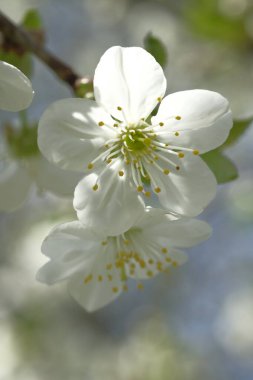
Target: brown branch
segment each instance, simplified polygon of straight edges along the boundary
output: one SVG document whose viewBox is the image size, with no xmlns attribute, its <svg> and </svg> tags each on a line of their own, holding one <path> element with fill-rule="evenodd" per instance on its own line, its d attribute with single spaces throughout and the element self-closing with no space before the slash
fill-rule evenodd
<svg viewBox="0 0 253 380">
<path fill-rule="evenodd" d="M 73 69 L 58 58 L 42 46 L 36 39 L 20 26 L 19 26 L 14 23 L 0 11 L 0 31 L 5 39 L 11 42 L 25 51 L 33 54 L 46 64 L 61 80 L 65 82 L 71 87 L 75 94 L 79 94 L 80 88 L 86 84 L 91 92 L 92 86 L 92 80 L 86 77 L 83 77 L 77 74 Z"/>
</svg>

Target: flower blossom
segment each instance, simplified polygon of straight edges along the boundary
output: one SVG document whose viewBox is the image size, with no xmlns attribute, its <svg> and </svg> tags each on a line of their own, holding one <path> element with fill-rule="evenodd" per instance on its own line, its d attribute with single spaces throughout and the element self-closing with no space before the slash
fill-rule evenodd
<svg viewBox="0 0 253 380">
<path fill-rule="evenodd" d="M 150 196 L 156 197 L 163 209 L 182 215 L 195 216 L 202 212 L 215 195 L 216 183 L 214 176 L 205 163 L 198 155 L 213 149 L 224 142 L 232 125 L 232 119 L 228 101 L 218 93 L 204 90 L 193 90 L 174 93 L 163 98 L 166 88 L 166 81 L 161 67 L 151 55 L 143 49 L 135 47 L 125 48 L 116 46 L 107 50 L 101 59 L 95 71 L 94 82 L 95 101 L 84 99 L 64 99 L 53 104 L 44 113 L 39 124 L 39 147 L 47 159 L 65 169 L 83 171 L 84 177 L 77 186 L 74 197 L 74 204 L 78 217 L 82 222 L 117 234 L 126 229 L 133 223 L 144 199 L 148 205 Z M 150 116 L 152 111 L 159 105 L 159 109 L 154 117 Z"/>
<path fill-rule="evenodd" d="M 104 306 L 118 297 L 120 293 L 128 290 L 127 282 L 129 278 L 137 280 L 137 289 L 143 289 L 143 282 L 161 273 L 167 273 L 169 268 L 183 264 L 187 258 L 186 254 L 178 248 L 191 247 L 210 237 L 210 228 L 207 223 L 194 219 L 185 218 L 179 219 L 155 209 L 146 209 L 139 216 L 138 220 L 128 231 L 116 236 L 105 236 L 96 230 L 86 227 L 78 220 L 55 227 L 42 244 L 42 252 L 51 259 L 39 271 L 37 275 L 38 280 L 49 285 L 66 280 L 71 294 L 87 311 L 93 311 Z"/>
<path fill-rule="evenodd" d="M 8 111 L 19 111 L 24 109 L 28 107 L 32 101 L 34 92 L 33 92 L 31 83 L 29 79 L 18 69 L 14 66 L 5 62 L 0 61 L 0 109 Z"/>
</svg>

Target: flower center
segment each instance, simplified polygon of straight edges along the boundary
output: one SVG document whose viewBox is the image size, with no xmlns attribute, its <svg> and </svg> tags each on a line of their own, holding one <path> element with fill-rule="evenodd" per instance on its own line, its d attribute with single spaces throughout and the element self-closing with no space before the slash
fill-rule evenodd
<svg viewBox="0 0 253 380">
<path fill-rule="evenodd" d="M 127 150 L 133 153 L 147 153 L 152 141 L 152 134 L 145 132 L 145 125 L 135 126 L 130 126 L 123 128 L 122 132 L 120 137 L 122 146 L 126 146 Z"/>
</svg>

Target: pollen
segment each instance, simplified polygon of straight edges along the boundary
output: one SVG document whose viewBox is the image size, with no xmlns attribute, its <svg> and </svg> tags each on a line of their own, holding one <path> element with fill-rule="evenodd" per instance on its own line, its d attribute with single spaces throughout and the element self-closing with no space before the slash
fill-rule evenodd
<svg viewBox="0 0 253 380">
<path fill-rule="evenodd" d="M 165 123 L 161 122 L 160 121 L 159 126 L 163 127 L 161 126 L 164 126 L 164 124 Z"/>
<path fill-rule="evenodd" d="M 170 170 L 168 169 L 164 169 L 163 172 L 166 176 L 167 175 L 170 173 Z"/>
<path fill-rule="evenodd" d="M 137 189 L 138 192 L 142 192 L 143 190 L 143 186 L 138 186 Z"/>
<path fill-rule="evenodd" d="M 119 291 L 118 287 L 113 287 L 112 290 L 115 294 L 116 293 Z"/>
<path fill-rule="evenodd" d="M 168 252 L 168 249 L 165 247 L 161 249 L 161 252 L 165 254 Z"/>
<path fill-rule="evenodd" d="M 124 177 L 124 171 L 122 170 L 121 169 L 118 173 L 118 175 L 122 177 L 123 175 Z"/>
<path fill-rule="evenodd" d="M 143 284 L 142 283 L 138 283 L 137 286 L 138 291 L 139 290 L 143 290 L 144 288 Z"/>
<path fill-rule="evenodd" d="M 144 193 L 146 197 L 150 197 L 151 195 L 152 194 L 148 191 Z"/>
<path fill-rule="evenodd" d="M 145 268 L 146 266 L 146 264 L 144 260 L 139 260 L 139 264 L 141 268 Z"/>
<path fill-rule="evenodd" d="M 95 191 L 98 189 L 98 185 L 96 184 L 91 188 Z"/>
<path fill-rule="evenodd" d="M 122 111 L 122 107 L 118 106 L 117 109 L 117 110 Z"/>
<path fill-rule="evenodd" d="M 179 152 L 178 155 L 179 158 L 184 158 L 185 155 L 183 154 L 185 153 Z"/>
<path fill-rule="evenodd" d="M 115 127 L 116 129 L 119 125 L 116 123 L 112 125 Z"/>
<path fill-rule="evenodd" d="M 93 277 L 91 273 L 90 276 L 89 274 L 86 278 L 85 276 L 83 283 L 84 281 L 84 284 L 88 284 L 92 279 Z"/>
<path fill-rule="evenodd" d="M 166 262 L 171 263 L 172 261 L 172 259 L 168 257 L 164 260 L 166 260 Z"/>
<path fill-rule="evenodd" d="M 195 155 L 199 155 L 199 151 L 197 150 L 193 150 L 193 154 Z"/>
<path fill-rule="evenodd" d="M 174 267 L 178 267 L 178 263 L 175 261 L 173 261 L 172 264 Z"/>
<path fill-rule="evenodd" d="M 177 120 L 181 120 L 181 116 L 176 116 L 175 119 Z"/>
<path fill-rule="evenodd" d="M 156 193 L 160 193 L 161 191 L 160 187 L 157 187 L 154 189 Z"/>
<path fill-rule="evenodd" d="M 99 126 L 103 126 L 104 124 L 103 120 L 102 122 L 101 120 L 98 124 Z"/>
<path fill-rule="evenodd" d="M 98 276 L 98 281 L 101 282 L 103 281 L 103 276 L 101 275 Z"/>
<path fill-rule="evenodd" d="M 177 136 L 179 136 L 179 132 L 175 132 L 175 136 L 179 137 Z"/>
<path fill-rule="evenodd" d="M 88 169 L 91 169 L 95 166 L 91 163 L 89 163 L 87 166 Z"/>
<path fill-rule="evenodd" d="M 158 97 L 157 100 L 159 102 L 163 101 L 162 100 L 162 97 Z"/>
<path fill-rule="evenodd" d="M 150 270 L 149 269 L 146 273 L 148 277 L 153 277 L 154 273 Z"/>
</svg>

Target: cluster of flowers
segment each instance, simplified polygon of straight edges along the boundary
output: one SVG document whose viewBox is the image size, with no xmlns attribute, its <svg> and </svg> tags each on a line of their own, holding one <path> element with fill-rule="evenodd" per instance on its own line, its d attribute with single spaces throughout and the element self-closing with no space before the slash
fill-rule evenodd
<svg viewBox="0 0 253 380">
<path fill-rule="evenodd" d="M 186 262 L 186 254 L 179 249 L 192 246 L 210 237 L 210 225 L 192 218 L 201 213 L 214 197 L 217 185 L 214 176 L 199 155 L 215 148 L 224 142 L 232 125 L 232 118 L 228 101 L 217 93 L 204 90 L 195 90 L 179 92 L 164 97 L 166 89 L 166 81 L 161 67 L 152 56 L 143 49 L 135 47 L 125 48 L 112 46 L 102 57 L 95 71 L 94 82 L 95 101 L 84 99 L 66 99 L 55 102 L 43 114 L 39 123 L 38 136 L 38 145 L 45 158 L 62 169 L 83 173 L 83 177 L 76 186 L 74 194 L 74 205 L 78 220 L 55 227 L 42 244 L 42 251 L 51 260 L 38 271 L 37 279 L 50 285 L 61 280 L 68 280 L 69 289 L 74 298 L 89 311 L 95 310 L 114 300 L 122 291 L 126 291 L 128 278 L 137 279 L 137 288 L 143 289 L 143 281 Z"/>
</svg>

